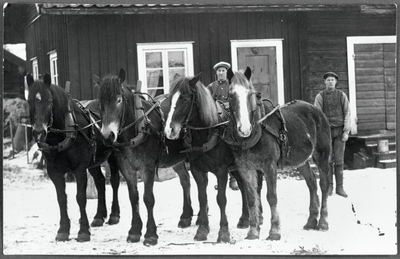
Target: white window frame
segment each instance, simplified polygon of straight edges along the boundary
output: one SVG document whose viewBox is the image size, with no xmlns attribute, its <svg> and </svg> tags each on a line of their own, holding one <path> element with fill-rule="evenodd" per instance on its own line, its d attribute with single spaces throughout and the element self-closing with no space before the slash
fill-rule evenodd
<svg viewBox="0 0 400 259">
<path fill-rule="evenodd" d="M 57 53 L 55 50 L 48 53 L 49 57 L 50 65 L 50 70 L 51 80 L 52 84 L 58 85 L 58 62 Z"/>
<path fill-rule="evenodd" d="M 246 47 L 275 47 L 276 50 L 277 74 L 278 101 L 279 104 L 282 105 L 285 103 L 284 88 L 283 64 L 283 39 L 253 39 L 251 40 L 231 40 L 231 50 L 232 68 L 233 72 L 238 70 L 238 66 L 237 49 Z"/>
<path fill-rule="evenodd" d="M 38 80 L 39 78 L 39 71 L 38 60 L 36 57 L 31 59 L 32 69 L 32 75 L 34 80 Z"/>
<path fill-rule="evenodd" d="M 185 70 L 186 76 L 194 76 L 193 55 L 193 41 L 189 42 L 175 42 L 153 43 L 137 43 L 138 65 L 138 72 L 139 78 L 142 82 L 142 87 L 141 91 L 147 93 L 148 89 L 147 85 L 146 66 L 146 53 L 158 51 L 162 52 L 163 60 L 166 60 L 166 56 L 168 51 L 179 50 L 184 50 L 185 52 L 186 63 Z M 164 94 L 168 94 L 170 89 L 168 66 L 163 65 L 163 78 Z"/>
<path fill-rule="evenodd" d="M 348 74 L 349 94 L 349 98 L 351 114 L 350 119 L 351 117 L 351 134 L 357 134 L 358 130 L 357 129 L 357 114 L 356 95 L 356 91 L 355 68 L 355 53 L 354 48 L 355 44 L 368 44 L 391 43 L 396 43 L 396 36 L 348 36 L 347 39 L 347 52 Z"/>
</svg>

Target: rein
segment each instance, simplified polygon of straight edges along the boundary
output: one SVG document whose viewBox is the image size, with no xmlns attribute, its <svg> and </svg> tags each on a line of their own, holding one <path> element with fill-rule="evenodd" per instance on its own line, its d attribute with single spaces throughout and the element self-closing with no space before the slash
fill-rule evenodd
<svg viewBox="0 0 400 259">
<path fill-rule="evenodd" d="M 211 126 L 199 127 L 190 126 L 189 121 L 195 104 L 197 105 L 196 91 L 191 88 L 192 97 L 191 106 L 188 114 L 185 121 L 182 126 L 184 134 L 183 138 L 184 142 L 184 146 L 188 148 L 180 152 L 183 153 L 187 153 L 197 151 L 206 152 L 210 150 L 216 146 L 218 142 L 220 134 L 218 127 L 228 124 L 229 120 Z M 208 138 L 209 140 L 200 147 L 192 147 L 192 135 L 191 130 L 198 130 L 196 131 L 204 130 L 208 130 L 210 129 L 215 129 L 210 133 Z"/>
</svg>

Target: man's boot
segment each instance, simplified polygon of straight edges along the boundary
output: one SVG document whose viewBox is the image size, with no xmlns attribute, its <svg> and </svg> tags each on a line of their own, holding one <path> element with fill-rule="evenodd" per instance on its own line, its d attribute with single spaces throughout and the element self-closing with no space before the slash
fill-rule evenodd
<svg viewBox="0 0 400 259">
<path fill-rule="evenodd" d="M 347 198 L 345 197 L 349 197 L 348 196 L 344 190 L 343 185 L 343 165 L 335 165 L 335 169 L 336 187 L 336 194 L 340 195 L 341 196 Z"/>
<path fill-rule="evenodd" d="M 331 196 L 332 196 L 333 190 L 333 178 L 334 170 L 334 166 L 333 164 L 329 164 L 328 179 L 329 188 L 328 189 L 328 195 Z"/>
</svg>

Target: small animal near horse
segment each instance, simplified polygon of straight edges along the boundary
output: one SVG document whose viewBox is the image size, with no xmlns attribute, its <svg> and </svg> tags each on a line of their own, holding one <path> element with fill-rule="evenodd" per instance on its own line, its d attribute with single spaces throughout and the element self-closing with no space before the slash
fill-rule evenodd
<svg viewBox="0 0 400 259">
<path fill-rule="evenodd" d="M 255 177 L 254 170 L 263 170 L 267 184 L 267 198 L 271 211 L 271 226 L 267 240 L 277 240 L 281 239 L 280 220 L 277 208 L 277 167 L 288 168 L 297 167 L 299 171 L 304 177 L 310 192 L 309 218 L 303 229 L 313 229 L 328 230 L 327 211 L 327 204 L 329 157 L 331 152 L 330 139 L 330 126 L 325 116 L 317 107 L 302 101 L 295 101 L 284 105 L 278 109 L 273 109 L 265 104 L 261 106 L 257 105 L 256 94 L 250 80 L 251 71 L 248 67 L 245 72 L 236 72 L 228 71 L 228 80 L 230 81 L 229 96 L 230 109 L 233 117 L 231 127 L 235 128 L 235 138 L 242 141 L 257 137 L 260 131 L 259 141 L 252 145 L 245 148 L 236 146 L 237 150 L 233 152 L 239 172 L 245 183 L 250 213 L 250 228 L 246 239 L 258 239 L 260 231 L 258 217 L 259 212 L 257 206 L 260 202 L 255 191 Z M 318 221 L 320 202 L 317 193 L 317 180 L 311 169 L 308 160 L 311 156 L 319 170 L 320 182 L 319 182 L 322 193 L 322 204 Z M 263 107 L 266 113 L 261 112 Z"/>
<path fill-rule="evenodd" d="M 179 153 L 184 147 L 180 141 L 172 141 L 164 142 L 163 133 L 163 115 L 158 104 L 147 101 L 142 97 L 140 92 L 135 93 L 122 84 L 125 79 L 125 71 L 121 68 L 119 76 L 111 75 L 104 76 L 99 84 L 99 99 L 101 106 L 101 114 L 102 124 L 101 133 L 106 145 L 114 148 L 120 169 L 127 182 L 132 209 L 132 220 L 127 239 L 128 242 L 139 242 L 141 237 L 142 223 L 139 212 L 137 178 L 139 172 L 144 183 L 144 201 L 148 214 L 144 245 L 157 245 L 158 237 L 153 212 L 155 200 L 153 190 L 155 174 L 158 167 L 173 167 L 180 179 L 184 194 L 184 204 L 179 227 L 190 227 L 193 212 L 190 199 L 190 180 L 187 169 L 183 166 L 187 155 Z M 167 152 L 164 145 L 168 147 Z"/>
<path fill-rule="evenodd" d="M 192 78 L 179 78 L 172 83 L 171 90 L 168 100 L 170 107 L 165 128 L 165 134 L 168 139 L 175 140 L 181 139 L 185 144 L 190 164 L 191 171 L 197 182 L 198 186 L 200 209 L 197 222 L 199 226 L 194 239 L 199 241 L 206 240 L 209 230 L 207 194 L 206 188 L 208 181 L 206 176 L 208 171 L 216 175 L 218 183 L 218 188 L 217 201 L 220 208 L 220 227 L 217 242 L 230 242 L 230 236 L 227 218 L 225 210 L 227 201 L 226 196 L 226 188 L 228 173 L 231 166 L 234 166 L 234 161 L 231 149 L 220 138 L 223 128 L 220 124 L 224 120 L 220 118 L 216 103 L 209 92 L 199 80 L 200 74 Z M 241 180 L 236 171 L 231 171 L 238 181 L 239 187 L 242 192 L 242 201 L 243 203 L 242 214 L 237 227 L 244 228 L 248 227 L 248 212 L 247 205 L 243 191 L 243 185 Z M 262 175 L 260 175 L 260 183 L 262 183 Z M 261 186 L 258 191 L 261 192 Z"/>
<path fill-rule="evenodd" d="M 56 237 L 57 241 L 69 241 L 70 227 L 70 221 L 67 211 L 67 197 L 65 191 L 66 185 L 64 175 L 68 172 L 73 172 L 76 180 L 77 188 L 76 198 L 80 209 L 79 229 L 77 241 L 90 241 L 90 229 L 85 207 L 86 207 L 87 168 L 93 177 L 98 193 L 98 209 L 91 226 L 101 226 L 107 216 L 105 193 L 105 179 L 99 165 L 107 159 L 111 169 L 111 182 L 113 189 L 113 197 L 112 210 L 108 224 L 115 224 L 119 223 L 119 207 L 117 194 L 119 185 L 118 165 L 111 149 L 104 146 L 100 138 L 100 132 L 90 120 L 90 116 L 73 101 L 61 87 L 51 84 L 51 78 L 47 73 L 42 80 L 36 80 L 29 74 L 26 79 L 29 86 L 29 95 L 28 100 L 34 139 L 42 150 L 47 166 L 47 173 L 55 186 L 61 215 L 60 226 Z M 98 103 L 94 101 L 90 104 L 92 112 L 99 112 Z"/>
</svg>

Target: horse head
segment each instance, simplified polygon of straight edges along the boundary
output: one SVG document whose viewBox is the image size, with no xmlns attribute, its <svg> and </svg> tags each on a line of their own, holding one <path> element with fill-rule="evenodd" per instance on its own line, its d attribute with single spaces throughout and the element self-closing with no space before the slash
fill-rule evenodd
<svg viewBox="0 0 400 259">
<path fill-rule="evenodd" d="M 32 75 L 28 73 L 27 78 L 27 83 L 29 87 L 28 101 L 29 105 L 31 121 L 33 129 L 33 136 L 36 142 L 44 142 L 47 136 L 48 130 L 53 124 L 53 99 L 52 94 L 50 90 L 51 84 L 51 78 L 49 74 L 45 74 L 43 81 L 41 80 L 34 80 Z"/>
<path fill-rule="evenodd" d="M 229 104 L 232 116 L 236 125 L 236 129 L 239 136 L 245 138 L 250 136 L 254 125 L 254 115 L 256 111 L 257 107 L 256 98 L 256 93 L 252 84 L 250 80 L 251 74 L 251 70 L 248 66 L 244 73 L 242 72 L 237 72 L 233 73 L 231 69 L 228 70 L 227 77 L 229 81 L 230 85 L 229 90 Z"/>
<path fill-rule="evenodd" d="M 186 128 L 190 122 L 194 126 L 210 126 L 218 123 L 218 116 L 214 100 L 208 90 L 200 81 L 200 74 L 199 74 L 192 78 L 179 78 L 172 83 L 171 93 L 169 97 L 170 108 L 168 112 L 164 133 L 168 139 L 175 140 L 179 138 L 182 129 Z"/>
<path fill-rule="evenodd" d="M 125 116 L 126 103 L 124 92 L 130 92 L 122 84 L 125 80 L 125 71 L 121 68 L 119 76 L 113 75 L 107 75 L 103 77 L 99 84 L 99 93 L 100 111 L 102 123 L 101 134 L 103 136 L 103 140 L 106 145 L 111 145 L 117 141 L 118 134 L 120 129 L 123 125 L 124 116 Z"/>
</svg>

